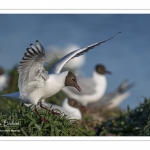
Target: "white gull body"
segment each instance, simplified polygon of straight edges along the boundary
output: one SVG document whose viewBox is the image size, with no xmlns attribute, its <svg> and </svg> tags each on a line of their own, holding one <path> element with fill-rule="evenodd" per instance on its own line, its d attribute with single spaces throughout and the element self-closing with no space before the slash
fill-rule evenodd
<svg viewBox="0 0 150 150">
<path fill-rule="evenodd" d="M 68 104 L 68 100 L 66 97 L 63 101 L 62 106 L 60 106 L 53 104 L 42 101 L 42 105 L 43 104 L 48 107 L 50 108 L 51 106 L 51 109 L 57 109 L 64 113 L 66 116 L 67 114 L 66 118 L 69 119 L 74 119 L 81 120 L 82 119 L 82 115 L 79 109 L 71 106 Z"/>
<path fill-rule="evenodd" d="M 56 63 L 51 67 L 49 71 L 47 71 L 43 68 L 45 56 L 45 51 L 43 47 L 39 42 L 40 41 L 36 41 L 36 45 L 35 47 L 32 43 L 30 46 L 32 48 L 28 48 L 26 53 L 25 53 L 23 58 L 18 69 L 19 74 L 19 78 L 18 82 L 19 92 L 17 92 L 9 94 L 1 95 L 4 97 L 13 98 L 22 100 L 23 103 L 29 103 L 35 105 L 37 105 L 38 101 L 45 99 L 55 94 L 61 90 L 65 85 L 64 81 L 65 81 L 68 71 L 67 71 L 60 73 L 64 65 L 70 60 L 75 57 L 77 57 L 83 54 L 96 46 L 97 46 L 113 38 L 119 34 L 120 32 L 114 36 L 110 38 L 94 44 L 88 46 L 74 51 L 68 54 L 62 58 Z"/>
<path fill-rule="evenodd" d="M 36 105 L 39 100 L 46 99 L 47 98 L 55 94 L 61 90 L 65 85 L 64 82 L 65 84 L 65 77 L 67 76 L 68 72 L 69 71 L 64 71 L 66 72 L 63 72 L 59 74 L 54 74 L 50 75 L 48 79 L 45 83 L 44 86 L 41 87 L 36 89 L 31 93 L 27 96 L 27 100 L 28 100 L 30 101 L 26 101 L 26 103 L 33 103 L 31 104 Z M 30 100 L 31 100 L 35 100 L 31 102 Z M 39 98 L 40 96 L 40 99 Z"/>
</svg>

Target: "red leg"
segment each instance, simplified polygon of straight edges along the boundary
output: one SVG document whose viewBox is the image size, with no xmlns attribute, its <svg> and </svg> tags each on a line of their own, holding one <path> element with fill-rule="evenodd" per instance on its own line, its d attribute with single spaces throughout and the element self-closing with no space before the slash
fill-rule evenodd
<svg viewBox="0 0 150 150">
<path fill-rule="evenodd" d="M 46 122 L 48 122 L 48 120 L 44 119 L 39 113 L 36 107 L 36 104 L 35 107 L 35 111 L 39 117 L 40 117 L 41 121 L 45 123 Z"/>
<path fill-rule="evenodd" d="M 54 115 L 60 115 L 60 113 L 54 112 L 53 110 L 51 111 L 50 112 Z"/>
<path fill-rule="evenodd" d="M 46 109 L 48 108 L 44 106 L 41 101 L 37 102 L 39 103 L 40 107 L 46 110 L 54 115 L 60 115 L 60 113 L 54 112 L 52 109 L 52 111 L 48 109 Z"/>
</svg>

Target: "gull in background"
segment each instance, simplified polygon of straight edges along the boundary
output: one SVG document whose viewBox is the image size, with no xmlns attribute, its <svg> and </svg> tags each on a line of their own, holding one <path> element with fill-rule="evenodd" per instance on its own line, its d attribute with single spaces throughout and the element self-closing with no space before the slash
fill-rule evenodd
<svg viewBox="0 0 150 150">
<path fill-rule="evenodd" d="M 82 92 L 82 93 L 77 92 L 74 88 L 70 87 L 65 87 L 61 90 L 67 95 L 67 97 L 75 100 L 79 102 L 84 106 L 87 106 L 88 104 L 89 103 L 98 101 L 104 94 L 106 90 L 107 84 L 107 82 L 105 74 L 111 74 L 111 72 L 106 70 L 105 66 L 101 64 L 97 64 L 99 65 L 96 65 L 94 70 L 93 71 L 93 76 L 91 78 L 81 77 L 77 77 L 80 88 L 81 86 Z"/>
<path fill-rule="evenodd" d="M 9 77 L 7 73 L 6 74 L 4 70 L 1 66 L 0 69 L 0 91 L 3 91 L 8 85 Z"/>
<path fill-rule="evenodd" d="M 27 103 L 35 105 L 35 111 L 40 117 L 42 121 L 46 121 L 39 114 L 36 107 L 37 104 L 41 104 L 41 100 L 50 97 L 58 92 L 65 86 L 72 86 L 76 88 L 81 93 L 81 89 L 78 84 L 77 81 L 76 77 L 72 72 L 68 71 L 61 72 L 62 69 L 65 64 L 70 60 L 83 54 L 96 46 L 97 46 L 117 36 L 120 32 L 115 35 L 115 36 L 88 46 L 71 52 L 62 58 L 58 61 L 51 67 L 49 71 L 46 71 L 43 66 L 44 64 L 45 55 L 45 51 L 43 47 L 37 39 L 36 44 L 36 46 L 32 44 L 30 44 L 30 48 L 27 48 L 27 51 L 21 61 L 18 70 L 19 74 L 19 78 L 18 82 L 19 92 L 17 92 L 9 94 L 2 95 L 3 97 L 19 99 L 20 100 L 24 103 Z"/>
<path fill-rule="evenodd" d="M 49 62 L 50 63 L 60 59 L 69 53 L 75 50 L 75 49 L 79 49 L 80 47 L 74 44 L 70 44 L 63 48 L 62 49 L 55 46 L 50 46 L 48 51 L 46 55 L 46 62 Z M 64 68 L 71 69 L 75 70 L 79 68 L 84 64 L 85 60 L 85 55 L 81 55 L 83 56 L 77 57 L 75 58 L 70 60 L 69 62 L 64 65 Z"/>
<path fill-rule="evenodd" d="M 62 103 L 62 106 L 59 106 L 54 104 L 48 103 L 44 101 L 42 101 L 42 105 L 43 104 L 47 107 L 51 108 L 52 109 L 57 109 L 64 113 L 66 116 L 67 114 L 66 118 L 69 119 L 74 119 L 81 120 L 82 119 L 82 115 L 79 109 L 71 106 L 68 104 L 68 98 L 65 98 Z"/>
<path fill-rule="evenodd" d="M 118 107 L 120 103 L 124 101 L 124 100 L 130 96 L 130 93 L 126 91 L 128 90 L 134 86 L 136 84 L 133 82 L 129 84 L 127 79 L 123 81 L 117 89 L 116 91 L 110 93 L 106 93 L 101 99 L 98 99 L 100 100 L 94 103 L 91 103 L 88 105 L 89 107 L 94 109 L 95 108 L 99 108 L 103 106 L 107 106 L 108 109 L 112 109 Z"/>
</svg>

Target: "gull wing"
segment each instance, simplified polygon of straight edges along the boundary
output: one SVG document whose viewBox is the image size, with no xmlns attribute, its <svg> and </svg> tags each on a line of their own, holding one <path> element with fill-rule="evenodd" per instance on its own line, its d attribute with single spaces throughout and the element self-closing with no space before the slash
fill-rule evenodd
<svg viewBox="0 0 150 150">
<path fill-rule="evenodd" d="M 27 48 L 27 52 L 24 55 L 24 56 L 21 61 L 18 69 L 19 75 L 18 85 L 20 93 L 20 95 L 22 98 L 25 97 L 31 93 L 35 88 L 39 88 L 43 86 L 45 81 L 48 79 L 48 72 L 43 68 L 45 56 L 45 51 L 43 47 L 38 40 L 37 42 L 36 40 L 36 46 L 35 46 L 32 44 L 30 44 L 30 47 L 32 48 Z"/>
<path fill-rule="evenodd" d="M 121 98 L 122 99 L 124 99 L 128 97 L 129 95 L 126 91 L 133 87 L 135 84 L 135 82 L 133 82 L 129 84 L 127 79 L 123 81 L 119 86 L 116 91 L 110 93 L 106 93 L 100 100 L 94 103 L 89 104 L 89 106 L 95 108 L 93 107 L 98 107 L 103 106 L 110 103 L 115 100 L 116 101 Z"/>
<path fill-rule="evenodd" d="M 69 87 L 65 87 L 61 90 L 64 91 L 65 93 L 69 93 L 67 92 L 79 95 L 88 95 L 93 94 L 97 91 L 95 89 L 96 85 L 95 81 L 89 78 L 77 78 L 78 84 L 82 90 L 82 92 L 80 93 L 73 87 L 67 86 Z"/>
<path fill-rule="evenodd" d="M 96 108 L 109 104 L 113 99 L 119 95 L 119 92 L 117 91 L 115 91 L 111 93 L 107 93 L 98 101 L 93 103 L 89 103 L 88 106 L 90 106 L 92 108 Z"/>
<path fill-rule="evenodd" d="M 127 79 L 126 79 L 119 85 L 118 89 L 118 92 L 123 93 L 128 90 L 134 86 L 135 86 L 135 84 L 137 83 L 133 82 L 129 84 Z"/>
<path fill-rule="evenodd" d="M 102 41 L 96 43 L 80 49 L 74 51 L 68 54 L 59 60 L 48 72 L 50 74 L 55 74 L 53 73 L 57 74 L 60 73 L 60 72 L 65 64 L 69 61 L 69 60 L 84 54 L 85 52 L 89 52 L 88 51 L 96 46 L 97 46 L 115 37 L 119 34 L 122 32 L 120 32 L 118 33 L 112 37 Z"/>
</svg>

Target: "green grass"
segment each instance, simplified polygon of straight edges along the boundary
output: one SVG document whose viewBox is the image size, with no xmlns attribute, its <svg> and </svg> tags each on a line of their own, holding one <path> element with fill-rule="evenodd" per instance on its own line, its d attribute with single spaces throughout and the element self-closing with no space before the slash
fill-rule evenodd
<svg viewBox="0 0 150 150">
<path fill-rule="evenodd" d="M 132 110 L 130 110 L 129 105 L 126 112 L 121 112 L 119 116 L 119 117 L 112 119 L 108 120 L 102 124 L 103 127 L 101 128 L 102 130 L 100 134 L 101 135 L 106 135 L 107 133 L 111 133 L 112 135 L 119 136 L 149 136 L 150 134 L 150 99 L 146 99 L 146 97 L 143 103 L 142 103 L 136 108 Z"/>
<path fill-rule="evenodd" d="M 45 110 L 40 108 L 39 112 L 44 118 L 49 121 L 45 123 L 42 123 L 39 117 L 31 107 L 27 108 L 21 102 L 14 100 L 0 97 L 0 135 L 3 136 L 94 136 L 100 127 L 98 135 L 103 136 L 109 135 L 120 136 L 150 136 L 150 99 L 147 99 L 142 103 L 135 109 L 131 109 L 128 107 L 126 111 L 122 111 L 118 109 L 110 110 L 105 109 L 101 109 L 89 112 L 87 111 L 82 111 L 83 119 L 80 121 L 72 121 L 65 118 L 67 117 L 60 115 L 53 115 Z M 17 65 L 13 69 L 8 71 L 10 76 L 10 80 L 9 85 L 3 92 L 0 92 L 0 94 L 6 94 L 18 91 L 18 78 Z M 47 99 L 46 101 L 60 105 L 65 97 L 65 96 L 61 91 L 55 95 Z M 17 125 L 15 126 L 11 126 L 7 123 L 12 123 Z"/>
<path fill-rule="evenodd" d="M 40 109 L 39 111 L 41 116 L 45 118 L 48 122 L 43 123 L 40 118 L 35 112 L 32 107 L 29 107 L 29 108 L 22 105 L 20 105 L 20 107 L 16 109 L 9 109 L 7 113 L 0 113 L 0 135 L 3 136 L 72 136 L 79 135 L 77 136 L 86 135 L 81 131 L 80 130 L 75 121 L 66 119 L 66 116 L 64 115 L 54 115 L 43 109 Z"/>
</svg>

